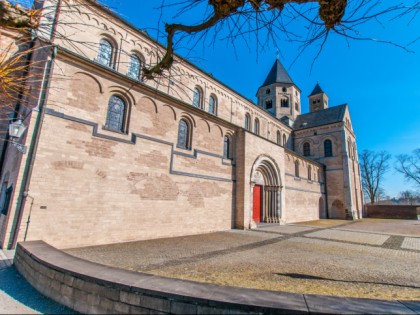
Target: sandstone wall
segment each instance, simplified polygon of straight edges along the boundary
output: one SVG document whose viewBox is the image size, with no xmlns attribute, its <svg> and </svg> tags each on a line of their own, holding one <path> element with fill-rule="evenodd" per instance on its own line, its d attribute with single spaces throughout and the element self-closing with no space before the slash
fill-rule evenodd
<svg viewBox="0 0 420 315">
<path fill-rule="evenodd" d="M 127 93 L 121 83 L 104 76 L 87 75 L 80 67 L 58 59 L 55 66 L 65 70 L 72 79 L 64 81 L 53 80 L 51 86 L 30 188 L 30 193 L 34 200 L 27 240 L 42 239 L 58 247 L 70 247 L 118 242 L 140 239 L 183 235 L 231 229 L 234 166 L 231 161 L 223 158 L 223 135 L 235 132 L 208 115 L 209 119 L 185 110 L 182 106 L 157 97 L 151 98 L 138 87 Z M 120 133 L 107 130 L 103 127 L 106 117 L 108 98 L 116 93 L 124 98 L 130 106 L 127 133 Z M 176 148 L 179 121 L 183 118 L 192 122 L 192 146 L 190 150 Z M 29 217 L 30 205 L 26 206 L 23 218 Z"/>
</svg>

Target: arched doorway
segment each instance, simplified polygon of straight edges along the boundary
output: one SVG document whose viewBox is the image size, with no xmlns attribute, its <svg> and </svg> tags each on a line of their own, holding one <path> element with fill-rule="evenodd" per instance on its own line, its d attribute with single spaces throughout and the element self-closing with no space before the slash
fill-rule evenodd
<svg viewBox="0 0 420 315">
<path fill-rule="evenodd" d="M 261 156 L 256 161 L 252 169 L 251 179 L 252 199 L 252 220 L 257 224 L 261 222 L 268 223 L 279 223 L 281 215 L 281 181 L 279 169 L 273 159 L 267 156 Z"/>
</svg>

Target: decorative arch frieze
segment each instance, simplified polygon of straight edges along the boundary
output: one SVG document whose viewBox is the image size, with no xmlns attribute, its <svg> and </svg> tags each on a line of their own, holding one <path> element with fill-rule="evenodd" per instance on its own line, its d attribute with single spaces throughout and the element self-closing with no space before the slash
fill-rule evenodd
<svg viewBox="0 0 420 315">
<path fill-rule="evenodd" d="M 97 20 L 99 19 L 97 19 L 93 17 L 90 19 L 95 22 L 98 27 L 100 24 L 101 23 Z"/>
<path fill-rule="evenodd" d="M 99 79 L 93 75 L 89 73 L 83 71 L 79 71 L 74 73 L 73 78 L 78 74 L 82 74 L 91 78 L 98 84 L 99 90 L 101 94 L 104 94 L 104 90 L 103 85 Z"/>
<path fill-rule="evenodd" d="M 151 98 L 146 96 L 142 96 L 140 100 L 144 100 L 143 99 L 150 101 L 153 105 L 155 109 L 155 113 L 158 113 L 158 108 L 156 102 Z"/>
<path fill-rule="evenodd" d="M 200 119 L 200 121 L 204 122 L 207 127 L 209 133 L 211 133 L 211 129 L 210 125 L 208 121 L 204 119 Z"/>
<path fill-rule="evenodd" d="M 164 104 L 163 107 L 168 107 L 172 112 L 174 116 L 174 120 L 176 121 L 177 119 L 177 115 L 175 110 L 174 107 L 168 104 Z"/>
</svg>

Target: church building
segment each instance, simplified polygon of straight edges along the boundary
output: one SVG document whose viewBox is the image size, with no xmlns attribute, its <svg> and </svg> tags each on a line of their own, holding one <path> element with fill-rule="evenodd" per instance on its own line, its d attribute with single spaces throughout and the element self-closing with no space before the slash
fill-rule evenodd
<svg viewBox="0 0 420 315">
<path fill-rule="evenodd" d="M 359 219 L 362 215 L 362 194 L 356 142 L 348 105 L 330 106 L 327 93 L 317 83 L 308 98 L 301 96 L 301 91 L 277 58 L 261 86 L 256 88 L 258 100 L 256 104 L 181 57 L 175 55 L 175 61 L 167 76 L 154 80 L 142 79 L 142 66 L 154 64 L 165 48 L 144 32 L 93 0 L 36 1 L 37 7 L 44 6 L 43 21 L 31 44 L 38 49 L 27 56 L 30 72 L 38 75 L 38 81 L 28 74 L 26 79 L 30 92 L 19 100 L 11 117 L 14 128 L 24 127 L 24 134 L 15 138 L 7 123 L 0 124 L 7 141 L 1 143 L 0 247 L 6 249 L 14 248 L 19 241 L 42 240 L 59 248 L 66 248 L 205 233 L 233 229 L 253 229 L 265 224 L 283 224 L 328 218 Z M 19 32 L 1 29 L 1 48 L 10 43 L 18 50 L 21 44 Z M 309 102 L 310 113 L 302 113 L 302 102 Z"/>
</svg>

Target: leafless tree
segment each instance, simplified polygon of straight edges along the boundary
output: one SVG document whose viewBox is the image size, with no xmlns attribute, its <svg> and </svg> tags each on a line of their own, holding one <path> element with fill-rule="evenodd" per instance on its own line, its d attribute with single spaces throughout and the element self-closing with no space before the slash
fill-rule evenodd
<svg viewBox="0 0 420 315">
<path fill-rule="evenodd" d="M 72 11 L 77 6 L 96 6 L 101 4 L 84 1 L 77 3 L 72 3 L 68 0 L 59 0 L 53 1 L 51 7 L 45 6 L 38 8 L 29 0 L 18 0 L 14 1 L 4 0 L 0 0 L 0 44 L 2 44 L 0 52 L 0 121 L 9 120 L 11 115 L 18 115 L 23 112 L 18 108 L 27 107 L 35 102 L 30 102 L 40 88 L 40 83 L 43 77 L 43 68 L 45 64 L 47 56 L 44 54 L 51 48 L 53 37 L 70 41 L 66 34 L 61 34 L 59 29 L 54 25 L 55 3 L 66 4 L 66 10 Z M 1 36 L 7 32 L 16 39 L 8 45 L 3 45 Z M 67 26 L 77 28 L 77 21 Z M 91 43 L 85 43 L 87 46 Z"/>
<path fill-rule="evenodd" d="M 399 155 L 396 157 L 397 161 L 395 167 L 396 171 L 402 173 L 407 181 L 413 182 L 420 187 L 420 147 L 419 149 L 414 150 L 411 155 L 405 154 Z"/>
<path fill-rule="evenodd" d="M 161 74 L 173 65 L 175 46 L 184 39 L 197 42 L 193 46 L 207 38 L 213 44 L 217 38 L 226 40 L 233 45 L 237 40 L 242 39 L 247 43 L 250 36 L 255 35 L 256 43 L 255 47 L 265 47 L 271 42 L 277 46 L 278 41 L 298 42 L 302 53 L 307 47 L 318 44 L 319 49 L 316 59 L 331 33 L 344 37 L 349 40 L 371 40 L 377 42 L 387 43 L 409 51 L 409 44 L 400 44 L 361 35 L 358 29 L 359 26 L 369 21 L 376 21 L 381 24 L 391 19 L 407 17 L 408 21 L 415 18 L 420 8 L 420 2 L 413 0 L 385 5 L 379 0 L 356 0 L 352 1 L 340 0 L 211 0 L 205 5 L 200 0 L 188 0 L 184 1 L 173 1 L 169 3 L 162 1 L 161 9 L 177 6 L 178 10 L 177 17 L 188 14 L 193 10 L 200 12 L 197 23 L 189 25 L 178 23 L 166 24 L 165 28 L 167 49 L 158 63 L 144 71 L 146 77 L 152 77 Z M 297 24 L 299 31 L 295 31 Z"/>
<path fill-rule="evenodd" d="M 175 51 L 184 40 L 188 40 L 191 47 L 208 39 L 212 44 L 218 39 L 226 40 L 234 46 L 235 42 L 242 39 L 248 44 L 248 39 L 255 35 L 255 48 L 266 47 L 270 43 L 274 43 L 278 47 L 282 47 L 276 43 L 280 41 L 297 42 L 302 53 L 309 46 L 318 45 L 319 50 L 314 59 L 315 61 L 331 33 L 342 36 L 349 40 L 371 40 L 377 42 L 387 43 L 409 51 L 410 42 L 401 44 L 365 36 L 359 33 L 358 27 L 366 22 L 375 21 L 382 24 L 389 20 L 400 18 L 405 18 L 408 23 L 416 17 L 420 9 L 420 3 L 415 0 L 408 0 L 404 2 L 385 4 L 380 0 L 264 0 L 210 0 L 206 1 L 194 0 L 177 1 L 162 0 L 161 10 L 176 7 L 177 17 L 181 20 L 193 10 L 198 22 L 189 24 L 177 23 L 165 24 L 166 49 L 158 49 L 159 60 L 153 65 L 144 65 L 143 73 L 144 79 L 155 79 L 159 77 L 174 77 L 168 71 L 172 66 L 175 59 Z M 45 11 L 39 11 L 19 5 L 23 0 L 12 1 L 6 0 L 0 0 L 0 27 L 10 27 L 22 29 L 33 29 L 39 27 L 41 18 Z M 100 5 L 93 1 L 84 1 L 89 5 Z M 59 0 L 65 3 L 69 0 Z M 418 41 L 419 36 L 412 41 Z"/>
<path fill-rule="evenodd" d="M 400 192 L 400 197 L 399 195 L 400 200 L 407 201 L 410 205 L 414 205 L 416 202 L 416 201 L 420 199 L 420 197 L 419 193 L 411 190 L 407 190 Z"/>
<path fill-rule="evenodd" d="M 364 150 L 359 156 L 359 161 L 361 169 L 362 180 L 363 190 L 370 200 L 373 205 L 377 199 L 378 195 L 381 190 L 382 181 L 385 174 L 389 169 L 389 162 L 391 158 L 391 155 L 385 151 L 377 152 L 372 151 L 368 150 Z"/>
</svg>

